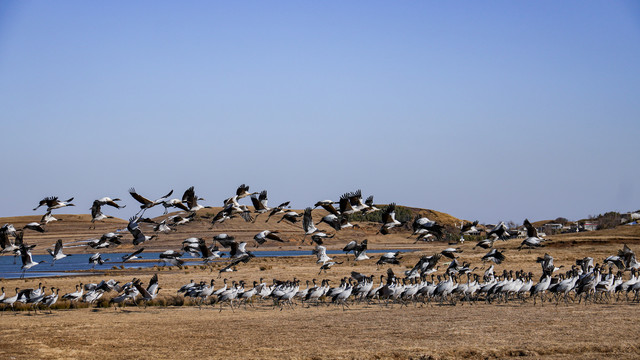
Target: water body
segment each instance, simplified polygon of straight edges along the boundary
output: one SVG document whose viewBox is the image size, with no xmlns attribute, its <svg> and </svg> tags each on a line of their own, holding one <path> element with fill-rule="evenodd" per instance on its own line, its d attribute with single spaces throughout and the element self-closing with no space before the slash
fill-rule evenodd
<svg viewBox="0 0 640 360">
<path fill-rule="evenodd" d="M 40 264 L 25 272 L 24 278 L 33 278 L 59 276 L 67 276 L 86 275 L 88 271 L 92 270 L 92 264 L 89 263 L 89 259 L 92 254 L 74 254 L 52 264 L 51 255 L 33 255 L 33 261 L 45 261 L 45 263 Z M 159 258 L 160 252 L 144 252 L 140 254 L 143 261 L 133 261 L 122 263 L 121 257 L 129 253 L 106 253 L 102 254 L 102 258 L 106 261 L 104 265 L 96 265 L 94 269 L 97 272 L 123 266 L 128 269 L 146 268 L 164 264 Z M 0 257 L 0 279 L 10 279 L 19 278 L 22 273 L 21 267 L 22 263 L 19 257 L 15 257 L 15 265 L 13 255 L 4 255 Z M 257 257 L 285 257 L 308 256 L 313 255 L 311 250 L 291 250 L 287 251 L 253 251 L 252 253 Z M 201 260 L 197 258 L 192 258 L 186 253 L 182 258 L 186 265 L 202 264 Z M 368 254 L 384 253 L 389 252 L 409 252 L 412 250 L 367 250 Z M 328 255 L 345 254 L 340 250 L 327 250 Z M 224 262 L 226 258 L 223 258 L 219 261 Z M 82 273 L 78 273 L 78 271 L 86 271 Z"/>
</svg>

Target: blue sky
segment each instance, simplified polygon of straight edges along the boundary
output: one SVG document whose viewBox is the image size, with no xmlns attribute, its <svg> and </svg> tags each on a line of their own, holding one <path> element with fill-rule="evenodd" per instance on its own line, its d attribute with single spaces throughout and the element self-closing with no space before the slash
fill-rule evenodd
<svg viewBox="0 0 640 360">
<path fill-rule="evenodd" d="M 308 2 L 219 2 L 205 1 L 169 2 L 1 1 L 0 6 L 0 103 L 2 126 L 3 181 L 0 190 L 0 216 L 27 215 L 43 196 L 76 197 L 76 212 L 87 212 L 93 199 L 104 196 L 119 197 L 134 205 L 126 190 L 133 185 L 142 195 L 159 196 L 174 188 L 178 195 L 192 184 L 209 204 L 218 205 L 244 182 L 254 190 L 268 189 L 271 204 L 290 199 L 297 209 L 360 188 L 365 195 L 374 194 L 377 202 L 429 208 L 483 222 L 564 217 L 576 219 L 611 210 L 623 211 L 640 209 L 640 166 L 636 166 L 640 125 L 640 5 L 636 2 L 584 1 L 394 2 L 360 1 Z M 113 215 L 128 217 L 123 209 Z"/>
</svg>

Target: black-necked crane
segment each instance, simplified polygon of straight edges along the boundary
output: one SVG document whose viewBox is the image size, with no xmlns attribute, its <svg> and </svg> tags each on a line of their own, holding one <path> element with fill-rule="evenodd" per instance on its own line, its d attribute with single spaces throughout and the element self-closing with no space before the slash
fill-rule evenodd
<svg viewBox="0 0 640 360">
<path fill-rule="evenodd" d="M 356 257 L 358 256 L 355 254 L 359 254 L 361 253 L 367 249 L 368 240 L 364 239 L 361 243 L 356 243 L 358 242 L 354 240 L 345 245 L 345 247 L 341 250 L 345 252 L 345 255 L 347 255 L 347 260 L 349 252 L 353 252 Z"/>
<path fill-rule="evenodd" d="M 232 312 L 234 312 L 233 302 L 237 297 L 239 292 L 242 292 L 243 284 L 242 280 L 238 285 L 234 280 L 231 287 L 218 295 L 217 296 L 216 302 L 220 304 L 220 313 L 222 310 L 223 305 L 226 301 L 231 308 Z"/>
<path fill-rule="evenodd" d="M 171 250 L 166 250 L 159 255 L 159 261 L 165 264 L 169 264 L 171 266 L 177 266 L 181 268 L 183 267 L 184 261 L 180 257 L 184 254 L 182 253 L 177 251 Z"/>
<path fill-rule="evenodd" d="M 458 263 L 457 259 L 453 259 L 449 264 L 448 268 L 445 270 L 445 274 L 450 275 L 454 274 L 458 274 L 460 269 L 464 267 Z"/>
<path fill-rule="evenodd" d="M 305 295 L 304 301 L 308 303 L 309 302 L 313 300 L 317 303 L 320 297 L 321 297 L 325 294 L 328 289 L 328 285 L 327 284 L 328 280 L 324 279 L 321 281 L 321 285 L 319 286 L 315 286 L 315 279 L 313 279 L 314 287 L 313 287 L 308 291 L 306 297 Z"/>
<path fill-rule="evenodd" d="M 530 250 L 534 248 L 540 247 L 544 247 L 545 246 L 541 243 L 543 239 L 536 237 L 526 237 L 522 242 L 518 248 L 518 250 L 522 250 L 521 249 L 526 247 Z"/>
<path fill-rule="evenodd" d="M 142 258 L 142 256 L 137 256 L 144 251 L 144 248 L 140 248 L 132 253 L 123 255 L 121 258 L 123 263 L 128 261 Z"/>
<path fill-rule="evenodd" d="M 214 246 L 213 249 L 208 247 L 205 242 L 204 239 L 199 239 L 198 244 L 198 248 L 200 252 L 201 256 L 202 259 L 205 264 L 221 257 L 223 255 L 222 254 L 217 247 L 218 246 Z"/>
<path fill-rule="evenodd" d="M 212 218 L 211 223 L 211 227 L 217 223 L 223 223 L 223 222 L 232 218 L 231 214 L 233 206 L 232 204 L 229 204 L 224 206 L 222 210 L 221 210 Z"/>
<path fill-rule="evenodd" d="M 285 209 L 290 208 L 290 201 L 286 201 L 286 202 L 280 204 L 274 208 L 273 207 L 267 218 L 264 222 L 268 222 L 271 217 L 278 214 L 282 214 L 285 213 Z"/>
<path fill-rule="evenodd" d="M 500 222 L 499 224 L 492 228 L 492 230 L 488 232 L 487 236 L 490 236 L 495 234 L 499 239 L 504 240 L 508 239 L 512 236 L 504 222 Z"/>
<path fill-rule="evenodd" d="M 224 292 L 228 289 L 228 285 L 227 282 L 228 282 L 227 278 L 224 278 L 223 281 L 223 287 L 222 287 L 219 289 L 214 291 L 213 294 L 214 296 L 218 296 Z"/>
<path fill-rule="evenodd" d="M 399 221 L 395 219 L 396 204 L 394 203 L 389 204 L 384 210 L 382 214 L 382 225 L 378 233 L 385 235 L 389 234 L 389 229 L 401 226 L 405 223 Z"/>
<path fill-rule="evenodd" d="M 0 232 L 5 234 L 10 235 L 15 237 L 17 231 L 13 224 L 7 224 L 9 223 L 5 224 L 0 228 Z"/>
<path fill-rule="evenodd" d="M 205 199 L 195 195 L 195 191 L 194 186 L 192 186 L 186 190 L 183 195 L 182 200 L 183 203 L 186 204 L 190 211 L 195 212 L 199 210 L 207 208 L 211 208 L 211 206 L 207 206 L 199 205 L 197 201 L 205 201 Z"/>
<path fill-rule="evenodd" d="M 329 214 L 325 216 L 319 221 L 319 222 L 315 224 L 316 226 L 324 222 L 325 223 L 330 226 L 335 230 L 338 231 L 342 229 L 340 216 L 333 214 Z"/>
<path fill-rule="evenodd" d="M 444 227 L 436 222 L 418 214 L 414 219 L 412 223 L 412 228 L 413 232 L 412 235 L 420 234 L 421 236 L 425 232 L 434 234 L 438 239 L 442 238 L 443 234 Z"/>
<path fill-rule="evenodd" d="M 222 246 L 226 248 L 230 248 L 230 252 L 229 254 L 230 258 L 235 258 L 242 257 L 251 253 L 246 249 L 247 242 L 242 242 L 238 243 L 234 240 L 230 239 L 219 239 L 218 241 Z"/>
<path fill-rule="evenodd" d="M 350 220 L 350 215 L 342 215 L 339 217 L 340 221 L 340 229 L 355 228 L 359 228 L 361 227 L 357 224 L 352 224 L 348 221 Z"/>
<path fill-rule="evenodd" d="M 177 229 L 173 228 L 171 228 L 167 223 L 169 218 L 165 218 L 167 219 L 164 219 L 160 222 L 154 225 L 153 230 L 156 232 L 168 233 L 172 231 L 177 231 Z"/>
<path fill-rule="evenodd" d="M 367 255 L 366 254 L 367 249 L 366 248 L 362 248 L 354 252 L 354 261 L 361 261 L 370 259 L 371 258 Z"/>
<path fill-rule="evenodd" d="M 181 214 L 172 215 L 167 218 L 168 223 L 171 225 L 176 226 L 183 225 L 194 220 L 195 218 L 196 212 L 191 212 L 184 216 L 179 215 Z"/>
<path fill-rule="evenodd" d="M 466 222 L 464 221 L 462 222 L 460 231 L 461 235 L 467 235 L 471 233 L 476 233 L 479 231 L 476 227 L 480 221 L 476 220 L 473 222 Z"/>
<path fill-rule="evenodd" d="M 492 261 L 497 264 L 501 264 L 505 259 L 505 257 L 502 253 L 502 252 L 495 248 L 491 250 L 480 259 L 484 262 L 487 261 Z"/>
<path fill-rule="evenodd" d="M 399 251 L 397 252 L 390 252 L 384 253 L 376 263 L 376 265 L 389 264 L 396 264 L 396 265 L 400 264 L 399 260 L 403 258 L 400 256 L 400 252 Z"/>
<path fill-rule="evenodd" d="M 437 264 L 442 255 L 438 253 L 430 256 L 422 256 L 416 264 L 411 270 L 405 271 L 405 275 L 409 278 L 414 278 L 416 277 L 434 273 L 438 268 Z"/>
<path fill-rule="evenodd" d="M 103 234 L 99 239 L 92 239 L 87 242 L 87 245 L 95 249 L 107 248 L 112 245 L 120 245 L 123 243 L 119 240 L 124 236 L 113 232 Z"/>
<path fill-rule="evenodd" d="M 303 216 L 303 214 L 300 214 L 294 211 L 287 211 L 278 222 L 279 223 L 283 221 L 283 220 L 287 220 L 290 224 L 295 224 L 298 222 L 298 218 Z"/>
<path fill-rule="evenodd" d="M 226 266 L 219 270 L 219 278 L 223 272 L 228 272 L 237 271 L 234 269 L 238 264 L 242 263 L 245 263 L 249 262 L 252 258 L 256 256 L 251 253 L 252 252 L 248 252 L 243 255 L 233 260 Z"/>
<path fill-rule="evenodd" d="M 321 207 L 331 214 L 338 215 L 339 215 L 339 213 L 337 209 L 332 205 L 338 203 L 331 200 L 321 200 L 323 201 L 319 201 L 314 204 L 314 209 L 318 207 Z"/>
<path fill-rule="evenodd" d="M 623 261 L 621 257 L 616 255 L 606 257 L 603 262 L 604 264 L 608 264 L 610 266 L 614 265 L 620 270 L 624 270 L 625 266 Z"/>
<path fill-rule="evenodd" d="M 492 248 L 496 239 L 498 239 L 498 237 L 496 234 L 485 239 L 479 241 L 473 248 L 474 249 L 477 247 L 484 248 L 482 249 L 487 249 Z"/>
<path fill-rule="evenodd" d="M 189 207 L 188 207 L 184 204 L 183 203 L 181 199 L 173 198 L 175 199 L 170 199 L 162 201 L 161 205 L 162 204 L 164 208 L 164 213 L 162 214 L 166 215 L 168 213 L 168 209 L 171 208 L 175 208 L 188 212 L 190 211 Z"/>
<path fill-rule="evenodd" d="M 193 279 L 191 279 L 190 282 L 182 286 L 181 286 L 179 290 L 177 290 L 177 293 L 186 293 L 190 291 L 192 289 L 197 287 L 198 285 L 195 283 Z"/>
<path fill-rule="evenodd" d="M 542 278 L 546 275 L 551 276 L 549 277 L 553 276 L 553 273 L 559 270 L 561 270 L 559 269 L 565 266 L 563 265 L 559 267 L 555 267 L 554 262 L 554 258 L 548 254 L 546 252 L 543 257 L 537 257 L 536 262 L 540 263 L 542 268 Z"/>
<path fill-rule="evenodd" d="M 101 207 L 102 205 L 97 201 L 99 200 L 95 200 L 92 205 L 91 210 L 91 214 L 92 218 L 91 220 L 92 226 L 90 226 L 90 229 L 93 228 L 95 229 L 95 222 L 104 220 L 110 218 L 114 218 L 111 216 L 106 215 L 101 212 Z"/>
<path fill-rule="evenodd" d="M 44 290 L 44 286 L 43 286 L 38 294 L 33 294 L 28 298 L 26 300 L 26 304 L 30 304 L 35 313 L 37 313 L 37 308 L 40 303 L 41 303 L 45 296 Z"/>
<path fill-rule="evenodd" d="M 319 276 L 323 271 L 326 273 L 328 269 L 337 264 L 341 264 L 344 262 L 333 261 L 329 261 L 325 263 L 324 262 L 322 266 L 321 264 L 320 270 L 318 274 Z"/>
<path fill-rule="evenodd" d="M 228 241 L 235 240 L 235 237 L 227 234 L 225 233 L 222 233 L 215 235 L 213 238 L 214 241 L 225 241 L 230 240 Z"/>
<path fill-rule="evenodd" d="M 133 245 L 138 245 L 153 239 L 157 237 L 157 235 L 147 236 L 143 234 L 139 226 L 138 222 L 140 218 L 135 216 L 130 218 L 126 229 L 130 232 L 133 237 Z"/>
<path fill-rule="evenodd" d="M 70 203 L 74 199 L 73 197 L 69 199 L 64 201 L 61 201 L 57 198 L 59 197 L 55 197 L 51 196 L 53 197 L 47 197 L 41 200 L 36 208 L 32 209 L 35 211 L 40 207 L 44 205 L 48 206 L 47 207 L 47 212 L 51 211 L 51 210 L 60 208 L 68 206 L 75 206 L 74 204 Z"/>
<path fill-rule="evenodd" d="M 523 247 L 527 247 L 530 249 L 538 247 L 543 247 L 544 245 L 542 243 L 544 240 L 539 237 L 537 231 L 529 221 L 525 218 L 524 224 L 527 230 L 527 238 L 524 239 L 521 244 L 518 248 L 520 251 Z"/>
<path fill-rule="evenodd" d="M 16 264 L 16 259 L 17 257 L 22 255 L 22 248 L 25 247 L 27 251 L 29 251 L 37 246 L 35 245 L 27 245 L 25 244 L 23 239 L 24 235 L 24 231 L 22 230 L 18 230 L 20 231 L 16 231 L 16 235 L 14 241 L 14 264 Z"/>
<path fill-rule="evenodd" d="M 51 294 L 46 296 L 42 299 L 42 304 L 43 304 L 49 309 L 49 313 L 52 314 L 51 307 L 57 302 L 58 298 L 59 288 L 57 288 L 51 287 Z"/>
<path fill-rule="evenodd" d="M 14 251 L 19 249 L 19 245 L 18 247 L 13 241 L 12 243 L 9 237 L 10 234 L 16 235 L 17 233 L 14 228 L 14 231 L 11 232 L 3 230 L 0 230 L 0 254 L 10 252 L 14 252 Z M 12 224 L 11 227 L 13 227 Z"/>
<path fill-rule="evenodd" d="M 374 276 L 372 274 L 370 277 L 360 273 L 353 271 L 351 273 L 351 278 L 357 281 L 357 283 L 353 290 L 352 294 L 357 301 L 361 301 L 364 300 L 373 287 L 373 280 Z"/>
<path fill-rule="evenodd" d="M 531 297 L 533 297 L 534 301 L 534 306 L 536 303 L 536 297 L 540 297 L 542 303 L 544 302 L 544 298 L 543 296 L 546 291 L 549 287 L 551 282 L 551 277 L 547 275 L 538 283 L 531 288 L 530 293 Z"/>
<path fill-rule="evenodd" d="M 43 224 L 36 222 L 31 222 L 25 225 L 24 225 L 23 229 L 27 229 L 42 233 L 44 233 L 46 230 L 43 225 Z"/>
<path fill-rule="evenodd" d="M 133 187 L 129 189 L 130 195 L 137 201 L 141 204 L 139 213 L 162 203 L 170 196 L 173 194 L 173 189 L 168 193 L 160 198 L 152 201 L 140 195 L 136 191 Z"/>
<path fill-rule="evenodd" d="M 22 245 L 20 249 L 22 264 L 23 264 L 21 268 L 22 269 L 22 273 L 20 277 L 21 279 L 24 278 L 24 277 L 26 270 L 30 269 L 35 266 L 45 262 L 46 261 L 42 261 L 36 262 L 33 260 L 31 252 L 29 248 L 23 244 Z"/>
<path fill-rule="evenodd" d="M 126 300 L 130 300 L 135 302 L 135 298 L 139 293 L 135 287 L 134 288 L 130 287 L 125 287 L 122 289 L 123 293 L 110 299 L 108 304 L 113 304 L 114 306 L 114 310 L 116 310 L 117 303 L 118 304 L 122 304 L 123 307 L 127 306 L 126 305 Z"/>
<path fill-rule="evenodd" d="M 258 245 L 262 245 L 263 244 L 268 240 L 272 240 L 280 242 L 284 242 L 284 240 L 278 236 L 279 232 L 277 231 L 264 230 L 254 236 L 254 240 L 256 241 Z"/>
<path fill-rule="evenodd" d="M 362 202 L 362 194 L 360 189 L 348 194 L 349 203 L 354 211 L 355 212 L 361 212 L 365 211 L 368 207 L 369 206 Z"/>
<path fill-rule="evenodd" d="M 205 284 L 201 287 L 198 289 L 197 293 L 194 294 L 198 302 L 200 309 L 202 305 L 207 298 L 212 295 L 215 290 L 214 283 L 215 285 L 215 280 L 211 279 L 209 285 Z"/>
<path fill-rule="evenodd" d="M 634 251 L 629 248 L 625 243 L 623 249 L 618 251 L 618 256 L 622 259 L 625 266 L 623 270 L 636 270 L 640 269 L 640 262 L 637 261 L 636 256 Z"/>
<path fill-rule="evenodd" d="M 322 245 L 324 240 L 325 239 L 329 238 L 333 238 L 335 235 L 336 234 L 330 235 L 329 235 L 323 232 L 318 232 L 311 235 L 311 238 L 312 242 L 317 244 L 318 245 Z"/>
<path fill-rule="evenodd" d="M 254 193 L 254 195 L 251 195 L 251 200 L 254 207 L 254 213 L 256 213 L 257 214 L 253 220 L 253 222 L 255 222 L 260 214 L 262 214 L 270 211 L 271 209 L 272 208 L 268 207 L 267 191 L 263 190 L 257 197 Z"/>
<path fill-rule="evenodd" d="M 89 258 L 89 263 L 92 264 L 92 270 L 94 269 L 96 265 L 102 265 L 107 261 L 110 259 L 103 259 L 100 253 L 98 252 L 94 254 Z"/>
<path fill-rule="evenodd" d="M 250 211 L 246 205 L 235 205 L 232 203 L 226 205 L 221 211 L 217 213 L 211 221 L 212 225 L 216 223 L 221 223 L 234 217 L 239 214 L 246 222 L 250 222 L 253 220 Z"/>
<path fill-rule="evenodd" d="M 157 296 L 160 289 L 158 282 L 158 278 L 157 274 L 154 274 L 150 281 L 146 289 L 142 285 L 141 279 L 137 279 L 133 283 L 134 286 L 138 291 L 141 295 L 145 303 L 145 307 L 147 306 L 148 302 L 154 300 Z"/>
<path fill-rule="evenodd" d="M 98 199 L 97 199 L 93 202 L 98 202 L 99 205 L 102 206 L 106 205 L 114 207 L 117 209 L 125 208 L 127 206 L 125 205 L 120 205 L 115 202 L 120 201 L 122 200 L 118 198 L 111 199 L 113 198 L 107 197 L 103 197 Z"/>
<path fill-rule="evenodd" d="M 312 217 L 312 211 L 311 207 L 307 207 L 304 212 L 303 219 L 303 227 L 304 233 L 305 231 L 302 241 L 303 244 L 307 235 L 311 235 L 315 233 L 321 231 L 314 225 Z"/>
<path fill-rule="evenodd" d="M 205 281 L 201 281 L 198 283 L 194 283 L 193 278 L 190 283 L 182 286 L 178 291 L 178 293 L 183 292 L 184 292 L 184 297 L 189 297 L 197 301 L 197 299 L 199 295 L 207 286 Z M 213 287 L 213 280 L 211 283 Z"/>
<path fill-rule="evenodd" d="M 602 279 L 601 269 L 599 264 L 597 264 L 587 273 L 582 275 L 575 287 L 576 293 L 579 299 L 579 304 L 582 300 L 582 294 L 584 293 L 585 295 L 584 299 L 585 301 L 590 297 L 595 294 L 596 287 Z"/>
<path fill-rule="evenodd" d="M 245 197 L 250 196 L 256 194 L 255 192 L 250 194 L 249 190 L 249 186 L 242 184 L 237 188 L 236 193 L 233 197 L 229 198 L 224 201 L 224 205 L 233 204 L 233 203 L 237 204 L 237 201 Z"/>
<path fill-rule="evenodd" d="M 353 285 L 352 287 L 351 282 L 349 280 L 344 290 L 337 294 L 332 297 L 332 302 L 336 304 L 341 304 L 343 308 L 343 312 L 345 309 L 345 305 L 348 309 L 349 307 L 346 301 L 352 293 L 353 289 Z"/>
<path fill-rule="evenodd" d="M 364 209 L 363 209 L 360 211 L 364 214 L 372 213 L 381 210 L 378 208 L 374 206 L 373 199 L 374 199 L 373 194 L 366 199 L 364 203 L 365 205 Z"/>
<path fill-rule="evenodd" d="M 202 239 L 194 237 L 190 237 L 182 241 L 182 246 L 181 250 L 182 250 L 188 253 L 193 257 L 195 258 L 200 257 L 199 243 Z"/>
<path fill-rule="evenodd" d="M 107 233 L 105 233 L 101 236 L 101 240 L 106 241 L 110 242 L 109 243 L 117 246 L 122 244 L 121 239 L 123 236 L 122 234 L 111 232 Z"/>
<path fill-rule="evenodd" d="M 14 303 L 18 300 L 19 294 L 19 288 L 16 287 L 15 290 L 16 294 L 14 296 L 6 298 L 0 302 L 6 305 L 5 306 L 5 308 L 8 304 L 15 313 Z"/>
<path fill-rule="evenodd" d="M 317 245 L 315 249 L 312 252 L 312 254 L 317 256 L 317 260 L 316 264 L 322 262 L 323 264 L 328 262 L 332 260 L 332 258 L 327 255 L 327 251 L 326 247 L 319 245 Z"/>
<path fill-rule="evenodd" d="M 258 284 L 258 282 L 257 281 L 253 281 L 253 287 L 250 289 L 243 292 L 243 293 L 239 295 L 240 300 L 244 303 L 246 310 L 247 305 L 253 307 L 252 303 L 254 298 L 262 288 L 262 284 Z"/>
<path fill-rule="evenodd" d="M 0 232 L 5 234 L 10 235 L 15 237 L 17 231 L 13 224 L 7 224 L 9 223 L 5 224 L 0 228 Z"/>
<path fill-rule="evenodd" d="M 54 217 L 51 213 L 51 211 L 47 211 L 42 217 L 40 221 L 41 224 L 43 225 L 47 225 L 49 222 L 62 221 L 62 219 L 58 219 Z"/>
<path fill-rule="evenodd" d="M 80 285 L 76 285 L 76 291 L 71 293 L 64 294 L 61 299 L 67 300 L 71 303 L 72 303 L 76 302 L 82 298 L 84 292 L 83 283 L 78 284 Z"/>
<path fill-rule="evenodd" d="M 63 249 L 62 240 L 58 239 L 56 243 L 53 252 L 51 249 L 47 249 L 47 252 L 53 257 L 51 266 L 54 266 L 55 262 L 64 258 L 68 256 L 71 256 L 71 254 L 65 254 L 63 253 Z"/>
<path fill-rule="evenodd" d="M 356 212 L 356 210 L 352 207 L 351 203 L 350 198 L 352 194 L 350 193 L 345 193 L 340 197 L 339 204 L 339 213 L 342 215 L 350 215 Z"/>
<path fill-rule="evenodd" d="M 584 257 L 584 258 L 576 260 L 576 265 L 580 266 L 580 268 L 582 272 L 582 274 L 586 274 L 590 272 L 593 267 L 594 263 L 594 259 L 590 257 Z"/>
<path fill-rule="evenodd" d="M 91 304 L 95 302 L 102 297 L 105 291 L 101 289 L 98 289 L 94 290 L 88 291 L 83 295 L 82 300 L 83 302 Z"/>
<path fill-rule="evenodd" d="M 30 288 L 24 289 L 19 292 L 18 298 L 17 302 L 27 303 L 29 299 L 34 298 L 41 296 L 44 292 L 44 288 L 45 288 L 41 282 L 38 285 L 38 287 L 34 289 Z"/>
<path fill-rule="evenodd" d="M 451 259 L 455 259 L 456 257 L 455 253 L 461 253 L 464 251 L 460 248 L 455 248 L 449 247 L 451 248 L 447 248 L 441 251 L 441 254 L 446 257 Z"/>
</svg>

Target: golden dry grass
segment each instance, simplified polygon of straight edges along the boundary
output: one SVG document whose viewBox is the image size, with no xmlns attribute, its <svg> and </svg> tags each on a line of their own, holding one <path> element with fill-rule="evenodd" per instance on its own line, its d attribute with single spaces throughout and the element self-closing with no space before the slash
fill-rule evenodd
<svg viewBox="0 0 640 360">
<path fill-rule="evenodd" d="M 305 308 L 283 311 L 273 310 L 266 305 L 232 312 L 227 309 L 221 312 L 210 307 L 147 308 L 59 310 L 50 315 L 5 314 L 2 318 L 3 327 L 0 336 L 4 358 L 71 358 L 86 359 L 99 357 L 114 358 L 283 358 L 287 359 L 336 358 L 353 359 L 376 358 L 502 358 L 526 356 L 533 358 L 600 358 L 612 356 L 619 358 L 637 358 L 640 354 L 640 347 L 635 340 L 640 333 L 640 326 L 632 315 L 638 311 L 637 304 L 551 306 L 534 307 L 530 304 L 499 305 L 400 307 L 361 306 L 345 311 L 335 307 Z"/>
<path fill-rule="evenodd" d="M 260 303 L 254 308 L 218 311 L 217 307 L 140 307 L 56 310 L 51 315 L 21 311 L 14 315 L 9 311 L 1 312 L 0 351 L 4 358 L 96 358 L 96 353 L 108 358 L 174 358 L 188 356 L 204 358 L 349 358 L 504 358 L 526 356 L 533 358 L 600 358 L 611 356 L 622 358 L 639 358 L 640 349 L 635 340 L 640 331 L 635 315 L 638 304 L 625 302 L 606 304 L 533 306 L 530 301 L 523 303 L 514 301 L 507 304 L 478 305 L 389 307 L 354 305 L 346 311 L 334 306 L 274 310 L 269 302 Z M 554 256 L 557 265 L 571 266 L 578 257 L 591 256 L 598 262 L 617 251 L 625 242 L 634 249 L 640 248 L 640 226 L 622 226 L 611 230 L 554 236 L 544 249 L 516 251 L 519 241 L 496 242 L 496 247 L 504 249 L 507 260 L 495 270 L 521 269 L 539 274 L 540 268 L 535 259 L 547 252 Z M 352 271 L 378 275 L 386 271 L 387 266 L 377 269 L 374 260 L 355 263 L 341 254 L 337 258 L 344 263 L 319 276 L 315 257 L 271 258 L 256 258 L 237 267 L 239 271 L 223 275 L 230 280 L 245 281 L 298 278 L 304 280 L 327 278 L 337 282 Z M 161 288 L 160 297 L 172 298 L 179 287 L 190 280 L 207 281 L 217 277 L 221 263 L 212 267 L 190 266 L 184 269 L 170 268 L 152 268 L 141 270 L 109 270 L 96 275 L 73 277 L 1 281 L 6 289 L 34 287 L 41 281 L 47 286 L 61 287 L 61 293 L 70 292 L 78 282 L 90 283 L 112 278 L 125 283 L 135 277 L 148 281 L 154 272 L 159 274 Z M 436 253 L 449 245 L 442 243 L 415 243 L 401 231 L 388 236 L 376 235 L 376 224 L 360 224 L 363 228 L 342 231 L 329 242 L 329 248 L 339 248 L 352 239 L 369 239 L 370 248 L 386 248 L 417 249 L 411 253 L 405 253 L 401 265 L 390 267 L 398 274 L 412 266 L 421 255 Z M 177 249 L 181 240 L 189 236 L 207 236 L 224 231 L 246 241 L 265 226 L 260 219 L 254 225 L 235 220 L 209 230 L 206 222 L 189 225 L 150 244 L 157 250 Z M 53 223 L 46 234 L 27 234 L 26 242 L 35 241 L 42 247 L 58 238 L 76 239 L 113 230 L 113 226 L 126 226 L 126 222 L 114 219 L 95 230 L 87 230 L 88 222 L 82 215 L 75 219 L 63 217 L 67 223 Z M 301 229 L 271 220 L 268 228 L 280 229 L 291 243 L 270 245 L 277 247 L 311 249 L 309 245 L 300 245 Z M 473 245 L 466 241 L 460 259 L 481 267 L 480 258 L 487 250 L 472 249 Z M 18 225 L 31 219 L 0 219 Z M 128 245 L 115 250 L 125 252 Z"/>
</svg>

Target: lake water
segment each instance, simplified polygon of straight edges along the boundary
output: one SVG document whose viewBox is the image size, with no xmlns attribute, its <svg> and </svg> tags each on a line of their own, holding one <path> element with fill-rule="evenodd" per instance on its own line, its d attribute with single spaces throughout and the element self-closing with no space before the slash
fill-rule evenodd
<svg viewBox="0 0 640 360">
<path fill-rule="evenodd" d="M 38 265 L 25 272 L 25 278 L 32 278 L 58 276 L 70 276 L 86 274 L 92 269 L 92 264 L 89 263 L 89 259 L 92 254 L 74 254 L 58 261 L 52 266 L 50 255 L 33 255 L 33 261 L 47 261 Z M 140 254 L 143 261 L 130 261 L 122 264 L 121 257 L 128 253 L 106 253 L 102 254 L 102 258 L 106 261 L 104 265 L 96 265 L 94 269 L 98 272 L 122 266 L 126 268 L 145 268 L 164 264 L 159 258 L 160 252 L 144 252 Z M 21 267 L 22 263 L 19 257 L 15 257 L 15 265 L 13 255 L 4 255 L 0 257 L 0 279 L 10 279 L 19 278 L 22 272 Z M 252 251 L 256 257 L 285 257 L 308 256 L 313 255 L 311 250 L 293 250 L 289 251 Z M 185 265 L 203 264 L 201 260 L 197 258 L 192 258 L 186 253 L 181 259 L 185 261 Z M 367 254 L 383 253 L 401 251 L 392 249 L 390 250 L 367 250 Z M 328 255 L 345 254 L 340 250 L 327 250 Z M 226 258 L 222 258 L 219 262 L 225 262 Z M 412 250 L 403 250 L 400 252 L 409 252 Z M 76 273 L 79 271 L 86 271 L 82 273 Z"/>
</svg>

